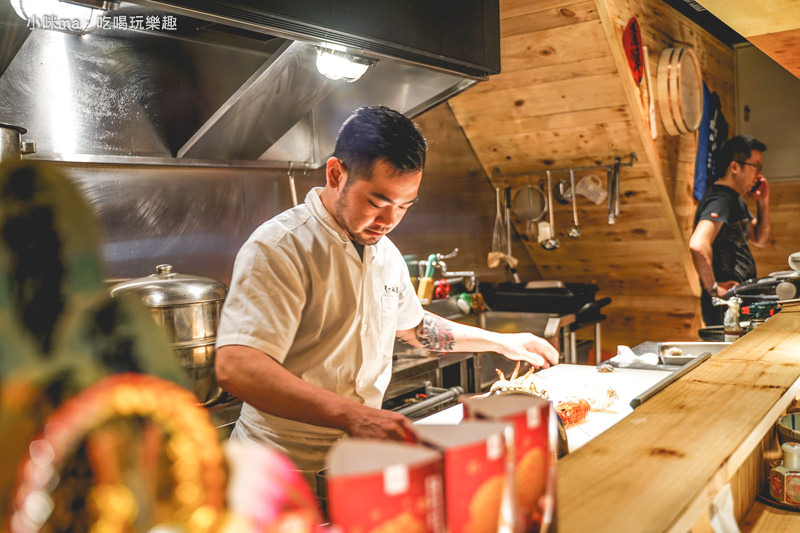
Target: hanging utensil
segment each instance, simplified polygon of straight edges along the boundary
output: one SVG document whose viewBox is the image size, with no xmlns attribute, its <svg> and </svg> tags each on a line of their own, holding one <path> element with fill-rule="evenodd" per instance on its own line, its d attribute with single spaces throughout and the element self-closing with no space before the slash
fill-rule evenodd
<svg viewBox="0 0 800 533">
<path fill-rule="evenodd" d="M 613 225 L 616 221 L 615 196 L 614 189 L 614 185 L 613 170 L 610 166 L 606 168 L 607 174 L 608 205 L 608 224 Z"/>
<path fill-rule="evenodd" d="M 653 93 L 648 52 L 648 48 L 644 45 L 643 49 L 644 71 L 646 78 L 646 85 L 648 97 L 648 112 L 651 138 L 656 141 L 658 133 L 656 121 L 655 104 L 655 97 Z"/>
<path fill-rule="evenodd" d="M 496 187 L 496 214 L 493 232 L 492 242 L 492 246 L 487 258 L 487 265 L 491 268 L 497 268 L 505 258 L 507 246 L 506 241 L 507 237 L 502 210 L 501 199 L 501 192 L 499 187 Z"/>
<path fill-rule="evenodd" d="M 561 204 L 566 205 L 570 203 L 570 199 L 569 197 L 570 191 L 568 188 L 568 182 L 564 179 L 560 179 L 556 184 L 553 191 L 554 198 L 557 202 Z"/>
<path fill-rule="evenodd" d="M 293 172 L 293 162 L 289 162 L 289 168 L 288 172 L 289 184 L 293 206 L 298 206 L 297 194 L 294 175 Z"/>
<path fill-rule="evenodd" d="M 507 235 L 507 254 L 506 261 L 514 282 L 516 283 L 520 283 L 520 279 L 516 268 L 517 262 L 516 258 L 513 257 L 511 248 L 512 242 L 511 230 L 510 211 L 511 200 L 510 195 L 510 188 L 505 188 L 505 220 Z"/>
<path fill-rule="evenodd" d="M 614 161 L 613 171 L 614 175 L 614 183 L 615 203 L 614 210 L 615 218 L 620 216 L 620 168 L 621 160 L 617 157 Z"/>
<path fill-rule="evenodd" d="M 632 16 L 629 20 L 623 32 L 622 37 L 623 50 L 628 61 L 634 80 L 638 86 L 641 81 L 644 73 L 642 64 L 643 52 L 642 41 L 640 27 L 636 18 Z"/>
<path fill-rule="evenodd" d="M 571 197 L 573 217 L 573 226 L 569 230 L 567 235 L 571 238 L 577 238 L 581 235 L 581 231 L 578 220 L 577 208 L 576 204 L 575 183 L 574 170 L 570 168 L 569 172 L 570 174 Z"/>
<path fill-rule="evenodd" d="M 528 175 L 528 184 L 518 190 L 513 199 L 512 204 L 512 210 L 526 225 L 526 235 L 530 238 L 535 238 L 535 222 L 540 219 L 544 215 L 546 208 L 546 201 L 545 196 L 541 189 L 532 185 Z"/>
<path fill-rule="evenodd" d="M 542 241 L 541 246 L 547 250 L 552 250 L 558 248 L 560 245 L 560 241 L 555 237 L 554 212 L 553 206 L 552 183 L 551 174 L 549 170 L 546 171 L 547 194 L 549 217 L 549 223 L 550 237 Z"/>
<path fill-rule="evenodd" d="M 546 203 L 545 196 L 540 188 L 530 184 L 530 177 L 529 175 L 527 185 L 519 189 L 515 195 L 512 202 L 512 211 L 522 220 L 530 220 L 535 221 L 541 218 L 544 214 L 546 210 Z"/>
</svg>

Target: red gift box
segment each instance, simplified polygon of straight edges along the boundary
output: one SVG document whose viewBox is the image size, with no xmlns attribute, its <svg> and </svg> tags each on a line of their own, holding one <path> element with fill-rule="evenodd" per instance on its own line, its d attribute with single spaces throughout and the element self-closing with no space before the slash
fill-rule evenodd
<svg viewBox="0 0 800 533">
<path fill-rule="evenodd" d="M 420 445 L 357 439 L 345 439 L 335 444 L 326 458 L 328 507 L 331 522 L 340 528 L 342 532 L 375 533 L 401 532 L 406 533 L 442 533 L 444 529 L 442 476 L 442 458 L 439 452 Z"/>
<path fill-rule="evenodd" d="M 469 418 L 480 418 L 510 423 L 513 428 L 513 443 L 510 447 L 514 463 L 514 477 L 513 491 L 516 510 L 514 531 L 534 532 L 542 530 L 543 524 L 550 525 L 554 514 L 555 490 L 555 447 L 550 442 L 550 434 L 555 435 L 555 421 L 551 414 L 552 410 L 549 401 L 526 394 L 504 394 L 478 398 L 470 398 L 465 401 L 465 416 Z"/>
<path fill-rule="evenodd" d="M 446 524 L 448 533 L 496 533 L 500 522 L 500 512 L 504 486 L 507 478 L 507 451 L 504 434 L 509 424 L 468 421 L 458 425 L 418 425 L 416 429 L 420 441 L 436 448 L 442 452 L 444 465 L 444 491 Z"/>
</svg>

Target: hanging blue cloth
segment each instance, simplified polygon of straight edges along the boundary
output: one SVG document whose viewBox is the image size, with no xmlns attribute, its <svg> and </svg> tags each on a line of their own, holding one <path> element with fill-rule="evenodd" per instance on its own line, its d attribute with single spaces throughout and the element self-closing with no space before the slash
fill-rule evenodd
<svg viewBox="0 0 800 533">
<path fill-rule="evenodd" d="M 707 187 L 708 173 L 709 121 L 709 105 L 710 93 L 704 81 L 702 84 L 703 94 L 703 107 L 702 116 L 698 130 L 698 137 L 693 188 L 693 195 L 696 200 L 701 200 L 705 193 Z"/>
<path fill-rule="evenodd" d="M 693 188 L 693 195 L 698 201 L 702 199 L 708 186 L 716 180 L 716 165 L 713 155 L 717 148 L 727 139 L 728 131 L 728 124 L 721 111 L 721 102 L 717 93 L 711 93 L 703 81 L 703 112 L 698 132 L 698 139 Z"/>
</svg>

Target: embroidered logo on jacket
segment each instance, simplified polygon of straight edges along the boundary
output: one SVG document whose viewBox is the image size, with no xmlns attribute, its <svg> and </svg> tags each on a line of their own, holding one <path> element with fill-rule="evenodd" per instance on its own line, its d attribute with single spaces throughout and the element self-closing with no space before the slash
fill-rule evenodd
<svg viewBox="0 0 800 533">
<path fill-rule="evenodd" d="M 395 285 L 389 286 L 391 285 L 384 285 L 384 296 L 399 296 L 399 291 L 400 287 Z"/>
</svg>

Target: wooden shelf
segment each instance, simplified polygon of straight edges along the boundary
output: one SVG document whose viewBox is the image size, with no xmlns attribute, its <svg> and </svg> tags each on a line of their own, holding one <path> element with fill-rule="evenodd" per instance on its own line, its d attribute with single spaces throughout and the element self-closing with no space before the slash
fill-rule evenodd
<svg viewBox="0 0 800 533">
<path fill-rule="evenodd" d="M 800 511 L 797 512 L 785 510 L 770 506 L 760 501 L 756 501 L 748 514 L 740 524 L 740 529 L 741 533 L 769 533 L 785 531 L 800 531 Z"/>
</svg>

